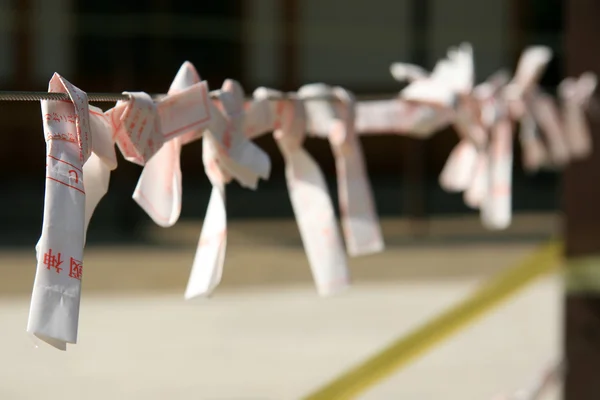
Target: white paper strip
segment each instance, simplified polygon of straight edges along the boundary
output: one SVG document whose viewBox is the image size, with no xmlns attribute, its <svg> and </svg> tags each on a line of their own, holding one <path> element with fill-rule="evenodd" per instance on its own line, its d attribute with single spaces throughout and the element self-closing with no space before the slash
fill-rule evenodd
<svg viewBox="0 0 600 400">
<path fill-rule="evenodd" d="M 225 186 L 233 177 L 244 187 L 256 188 L 259 177 L 268 178 L 270 171 L 270 161 L 267 155 L 258 147 L 247 139 L 244 132 L 244 94 L 239 83 L 227 79 L 218 95 L 219 104 L 222 112 L 211 102 L 211 122 L 203 140 L 203 160 L 206 172 L 213 186 L 209 203 L 192 269 L 185 294 L 186 299 L 210 295 L 221 280 L 227 238 L 225 200 Z"/>
<path fill-rule="evenodd" d="M 426 105 L 410 103 L 399 98 L 397 99 L 374 101 L 365 101 L 356 103 L 356 115 L 355 128 L 356 132 L 373 134 L 390 133 L 404 134 L 421 138 L 426 138 L 448 125 L 451 119 L 452 114 L 446 110 Z"/>
<path fill-rule="evenodd" d="M 592 140 L 589 125 L 585 111 L 585 107 L 596 87 L 596 77 L 592 74 L 584 74 L 579 79 L 567 78 L 560 84 L 558 91 L 563 103 L 563 118 L 565 129 L 567 142 L 571 156 L 576 159 L 581 159 L 586 158 L 592 153 Z"/>
<path fill-rule="evenodd" d="M 503 115 L 496 123 L 493 128 L 489 154 L 490 154 L 488 191 L 484 199 L 481 211 L 482 222 L 486 228 L 496 230 L 504 229 L 510 226 L 512 210 L 512 174 L 513 152 L 512 144 L 513 138 L 511 121 L 507 118 L 507 115 Z"/>
<path fill-rule="evenodd" d="M 305 85 L 297 92 L 300 98 L 319 96 L 335 97 L 337 101 L 335 106 L 332 101 L 312 100 L 305 105 L 309 121 L 308 128 L 311 133 L 321 135 L 327 135 L 332 146 L 336 162 L 339 204 L 343 230 L 348 254 L 356 256 L 382 251 L 384 247 L 384 243 L 378 218 L 376 213 L 372 190 L 367 176 L 361 143 L 355 132 L 355 102 L 353 96 L 342 88 L 332 88 L 322 84 Z"/>
<path fill-rule="evenodd" d="M 323 175 L 317 163 L 302 146 L 305 136 L 306 117 L 303 103 L 299 100 L 282 101 L 275 105 L 276 118 L 272 118 L 275 129 L 274 135 L 285 161 L 286 180 L 293 209 L 318 293 L 323 296 L 332 295 L 349 286 L 349 276 L 344 249 L 336 218 L 332 201 Z M 254 96 L 258 99 L 269 94 L 266 90 L 260 88 L 255 91 Z"/>
<path fill-rule="evenodd" d="M 44 132 L 47 146 L 46 171 L 46 188 L 42 232 L 37 251 L 37 266 L 27 330 L 38 338 L 59 349 L 66 350 L 66 343 L 77 343 L 78 323 L 83 259 L 85 207 L 85 192 L 82 169 L 90 154 L 92 146 L 87 98 L 86 94 L 55 73 L 49 84 L 49 92 L 68 93 L 71 101 L 41 101 Z"/>
<path fill-rule="evenodd" d="M 203 139 L 203 160 L 206 173 L 213 186 L 201 233 L 184 297 L 188 299 L 210 295 L 220 282 L 222 275 L 227 239 L 227 234 L 225 192 L 225 185 L 231 178 L 224 174 L 219 164 L 218 148 L 211 137 L 207 135 Z"/>
</svg>

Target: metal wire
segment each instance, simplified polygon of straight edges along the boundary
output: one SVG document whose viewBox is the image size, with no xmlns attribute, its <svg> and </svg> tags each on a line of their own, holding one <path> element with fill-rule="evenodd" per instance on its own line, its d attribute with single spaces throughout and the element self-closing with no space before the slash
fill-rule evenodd
<svg viewBox="0 0 600 400">
<path fill-rule="evenodd" d="M 39 91 L 0 91 L 0 101 L 23 101 L 64 100 L 69 101 L 70 99 L 67 93 L 37 92 Z M 128 101 L 130 96 L 118 93 L 87 93 L 89 102 L 105 102 Z M 380 95 L 358 96 L 359 100 L 380 100 L 393 98 L 398 96 L 397 93 L 392 95 Z M 272 100 L 291 99 L 299 99 L 296 93 L 284 93 L 280 96 L 272 96 L 268 98 Z M 317 96 L 305 98 L 302 100 L 335 100 L 335 98 L 328 96 Z M 165 94 L 152 94 L 151 97 L 155 100 L 159 100 L 167 95 Z M 218 90 L 209 92 L 212 98 L 216 98 L 220 91 Z"/>
<path fill-rule="evenodd" d="M 69 101 L 70 99 L 67 93 L 61 93 L 25 91 L 0 91 L 0 101 L 30 101 L 53 100 L 65 100 Z M 88 93 L 88 102 L 108 102 L 125 101 L 129 100 L 129 96 L 124 94 L 110 93 Z M 152 97 L 155 99 L 165 96 L 163 95 L 153 95 Z"/>
</svg>

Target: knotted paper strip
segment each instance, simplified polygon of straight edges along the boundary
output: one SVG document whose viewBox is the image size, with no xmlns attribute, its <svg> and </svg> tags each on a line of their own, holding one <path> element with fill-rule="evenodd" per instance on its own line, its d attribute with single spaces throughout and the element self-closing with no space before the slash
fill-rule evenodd
<svg viewBox="0 0 600 400">
<path fill-rule="evenodd" d="M 152 219 L 156 224 L 162 227 L 169 227 L 174 225 L 180 216 L 182 196 L 182 178 L 180 164 L 180 155 L 184 136 L 195 135 L 200 136 L 210 123 L 210 99 L 207 93 L 207 85 L 201 79 L 191 62 L 185 62 L 181 67 L 170 87 L 167 98 L 158 104 L 159 115 L 163 136 L 166 141 L 162 146 L 146 163 L 133 194 L 133 198 Z M 182 97 L 175 95 L 183 93 L 187 95 Z M 192 90 L 183 91 L 194 86 Z"/>
<path fill-rule="evenodd" d="M 66 343 L 77 343 L 78 323 L 83 262 L 85 207 L 86 200 L 83 179 L 83 166 L 90 156 L 92 146 L 87 95 L 58 74 L 54 74 L 49 84 L 49 92 L 67 93 L 72 101 L 41 101 L 44 136 L 46 140 L 46 186 L 42 232 L 37 248 L 37 265 L 30 310 L 27 331 L 49 344 L 61 350 L 66 350 Z"/>
<path fill-rule="evenodd" d="M 122 92 L 131 98 L 127 101 L 118 101 L 114 108 L 107 110 L 106 114 L 110 117 L 115 135 L 115 139 L 117 146 L 126 160 L 143 166 L 148 159 L 162 146 L 162 138 L 158 129 L 158 117 L 155 104 L 152 98 L 147 93 L 141 92 Z"/>
<path fill-rule="evenodd" d="M 163 139 L 159 129 L 159 124 L 156 106 L 152 98 L 147 93 L 141 92 L 122 92 L 130 97 L 129 101 L 119 101 L 114 108 L 107 111 L 111 119 L 115 133 L 115 139 L 118 147 L 126 160 L 143 166 L 160 147 L 163 143 Z"/>
<path fill-rule="evenodd" d="M 206 173 L 212 185 L 212 189 L 198 244 L 186 290 L 184 295 L 186 299 L 190 299 L 201 296 L 209 296 L 221 281 L 227 240 L 227 234 L 225 192 L 225 186 L 231 179 L 220 165 L 218 148 L 213 138 L 206 134 L 203 138 L 203 161 Z"/>
<path fill-rule="evenodd" d="M 533 46 L 526 49 L 520 57 L 513 80 L 502 90 L 501 97 L 509 108 L 510 118 L 519 121 L 520 129 L 519 139 L 522 147 L 522 157 L 525 171 L 534 172 L 551 164 L 551 157 L 545 146 L 540 134 L 539 123 L 532 109 L 532 99 L 538 87 L 538 83 L 552 56 L 552 51 L 546 46 Z"/>
<path fill-rule="evenodd" d="M 332 97 L 337 100 L 335 106 L 332 101 L 322 100 L 309 100 L 305 106 L 309 120 L 308 126 L 311 133 L 323 136 L 327 135 L 333 150 L 336 163 L 338 186 L 338 193 L 342 225 L 348 253 L 352 256 L 364 255 L 384 250 L 384 244 L 378 217 L 376 213 L 373 194 L 367 175 L 361 143 L 355 131 L 355 102 L 353 96 L 342 88 L 334 88 L 321 84 L 313 84 L 302 87 L 298 92 L 299 98 L 314 97 Z"/>
<path fill-rule="evenodd" d="M 268 178 L 270 171 L 270 161 L 267 155 L 259 148 L 247 139 L 244 133 L 244 93 L 238 83 L 228 79 L 217 96 L 222 112 L 215 104 L 211 103 L 211 122 L 203 140 L 203 160 L 206 172 L 213 186 L 209 203 L 192 269 L 185 294 L 186 299 L 210 295 L 221 280 L 224 260 L 227 236 L 225 200 L 225 184 L 234 178 L 244 187 L 256 188 L 259 178 Z"/>
<path fill-rule="evenodd" d="M 210 101 L 207 83 L 202 81 L 168 95 L 164 98 L 155 103 L 147 93 L 141 92 L 122 92 L 130 96 L 130 101 L 119 101 L 115 107 L 109 111 L 116 135 L 116 143 L 127 160 L 142 166 L 160 149 L 164 142 L 192 132 L 202 131 L 208 124 L 211 118 L 209 105 Z"/>
<path fill-rule="evenodd" d="M 219 154 L 219 158 L 222 168 L 244 187 L 256 189 L 260 178 L 265 179 L 269 178 L 271 165 L 268 155 L 261 149 L 247 138 L 244 129 L 245 112 L 244 107 L 244 92 L 238 82 L 228 79 L 224 83 L 217 96 L 224 115 L 219 110 L 215 104 L 211 103 L 214 113 L 210 126 L 206 134 L 211 136 Z"/>
<path fill-rule="evenodd" d="M 346 262 L 346 258 L 332 202 L 325 179 L 317 163 L 302 146 L 305 136 L 306 117 L 303 101 L 295 100 L 280 100 L 275 102 L 276 117 L 273 124 L 275 138 L 284 158 L 286 178 L 290 199 L 318 293 L 323 296 L 335 294 L 349 285 L 349 273 Z M 254 93 L 254 97 L 260 100 L 273 95 L 273 91 L 265 88 L 259 88 Z"/>
<path fill-rule="evenodd" d="M 589 157 L 592 151 L 592 140 L 588 121 L 586 117 L 585 109 L 597 85 L 597 77 L 593 74 L 588 73 L 582 75 L 579 79 L 569 78 L 565 79 L 559 86 L 558 91 L 563 103 L 563 118 L 565 129 L 567 142 L 571 156 L 576 159 L 583 159 Z"/>
</svg>

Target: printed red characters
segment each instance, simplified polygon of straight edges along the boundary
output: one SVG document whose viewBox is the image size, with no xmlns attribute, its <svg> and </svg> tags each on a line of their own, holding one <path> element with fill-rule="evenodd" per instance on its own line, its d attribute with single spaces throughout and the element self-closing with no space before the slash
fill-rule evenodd
<svg viewBox="0 0 600 400">
<path fill-rule="evenodd" d="M 69 272 L 69 277 L 79 280 L 81 280 L 82 274 L 82 262 L 71 257 L 70 259 Z"/>
<path fill-rule="evenodd" d="M 44 254 L 44 258 L 43 263 L 46 267 L 47 271 L 48 270 L 54 269 L 56 273 L 60 273 L 60 272 L 63 268 L 60 267 L 64 260 L 61 260 L 61 253 L 53 254 L 53 251 L 54 250 L 50 249 Z"/>
</svg>

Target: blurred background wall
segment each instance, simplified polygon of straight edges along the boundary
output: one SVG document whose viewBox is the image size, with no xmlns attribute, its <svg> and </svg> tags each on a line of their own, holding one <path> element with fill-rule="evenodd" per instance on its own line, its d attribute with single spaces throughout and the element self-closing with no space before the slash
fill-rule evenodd
<svg viewBox="0 0 600 400">
<path fill-rule="evenodd" d="M 152 0 L 142 3 L 132 0 L 106 0 L 99 3 L 81 0 L 0 0 L 0 89 L 5 90 L 45 90 L 53 72 L 58 72 L 87 92 L 121 92 L 125 90 L 165 92 L 182 61 L 190 60 L 214 90 L 227 78 L 238 79 L 249 93 L 262 85 L 293 91 L 304 83 L 323 82 L 344 86 L 358 94 L 396 93 L 403 87 L 389 74 L 389 65 L 395 61 L 415 62 L 431 69 L 448 47 L 467 40 L 474 45 L 477 80 L 482 80 L 501 67 L 513 71 L 522 48 L 530 44 L 549 45 L 556 54 L 542 82 L 551 92 L 563 75 L 562 13 L 561 0 L 257 0 L 235 1 Z M 380 214 L 425 219 L 431 215 L 469 213 L 460 196 L 443 193 L 436 179 L 457 137 L 449 131 L 422 142 L 398 136 L 371 137 L 362 140 Z M 4 167 L 0 169 L 3 191 L 0 210 L 0 221 L 11 228 L 2 244 L 30 244 L 39 237 L 44 185 L 44 147 L 38 103 L 2 103 L 0 109 L 4 142 L 0 149 Z M 91 224 L 90 242 L 115 238 L 139 238 L 149 220 L 130 198 L 141 169 L 123 160 L 112 177 L 109 195 L 102 201 Z M 272 138 L 268 135 L 257 142 L 272 155 L 274 175 L 254 193 L 232 185 L 227 199 L 230 218 L 273 217 L 292 216 L 283 176 L 283 164 Z M 516 211 L 554 211 L 559 208 L 558 174 L 548 172 L 526 177 L 521 168 L 517 149 L 515 176 L 514 207 Z M 211 187 L 202 170 L 200 142 L 186 147 L 182 156 L 184 183 L 183 218 L 203 218 Z M 324 168 L 335 196 L 335 170 L 329 144 L 314 138 L 306 144 Z M 97 104 L 105 109 L 111 104 Z"/>
</svg>

